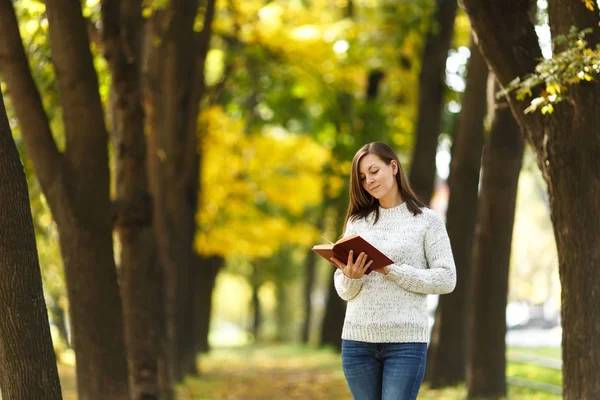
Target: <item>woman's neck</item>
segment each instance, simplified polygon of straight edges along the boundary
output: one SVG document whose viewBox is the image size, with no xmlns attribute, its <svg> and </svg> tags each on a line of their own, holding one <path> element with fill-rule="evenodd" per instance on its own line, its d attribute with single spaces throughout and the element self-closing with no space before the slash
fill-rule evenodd
<svg viewBox="0 0 600 400">
<path fill-rule="evenodd" d="M 403 203 L 405 201 L 404 200 L 398 190 L 394 193 L 390 193 L 389 195 L 379 199 L 379 205 L 383 208 L 393 208 Z"/>
</svg>

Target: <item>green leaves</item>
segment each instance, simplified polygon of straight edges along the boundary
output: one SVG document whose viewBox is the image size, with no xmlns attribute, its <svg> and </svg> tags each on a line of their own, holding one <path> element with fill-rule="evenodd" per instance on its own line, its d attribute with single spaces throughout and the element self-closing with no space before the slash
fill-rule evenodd
<svg viewBox="0 0 600 400">
<path fill-rule="evenodd" d="M 544 114 L 551 114 L 554 110 L 554 106 L 568 97 L 569 88 L 582 82 L 596 81 L 600 72 L 600 47 L 593 49 L 588 46 L 585 36 L 592 32 L 591 28 L 579 31 L 573 26 L 568 35 L 561 35 L 554 39 L 555 45 L 567 44 L 567 48 L 550 59 L 545 59 L 537 65 L 534 73 L 526 76 L 522 80 L 518 77 L 497 94 L 499 98 L 513 92 L 518 100 L 524 100 L 535 95 L 524 113 L 532 113 L 539 109 Z"/>
</svg>

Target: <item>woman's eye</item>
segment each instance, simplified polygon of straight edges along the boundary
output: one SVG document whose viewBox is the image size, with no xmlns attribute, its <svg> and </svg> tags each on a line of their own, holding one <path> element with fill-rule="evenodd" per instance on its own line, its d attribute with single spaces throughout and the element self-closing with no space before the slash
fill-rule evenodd
<svg viewBox="0 0 600 400">
<path fill-rule="evenodd" d="M 380 170 L 376 170 L 371 173 L 375 174 Z"/>
</svg>

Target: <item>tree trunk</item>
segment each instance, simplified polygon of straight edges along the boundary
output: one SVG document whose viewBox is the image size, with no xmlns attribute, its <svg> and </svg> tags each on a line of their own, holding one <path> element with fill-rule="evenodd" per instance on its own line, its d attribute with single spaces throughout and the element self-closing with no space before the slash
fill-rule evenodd
<svg viewBox="0 0 600 400">
<path fill-rule="evenodd" d="M 415 191 L 425 203 L 429 203 L 433 192 L 436 171 L 435 160 L 441 126 L 441 121 L 444 104 L 446 60 L 454 30 L 454 24 L 457 8 L 457 0 L 437 0 L 437 8 L 431 22 L 421 63 L 421 71 L 419 79 L 419 97 L 418 114 L 416 128 L 416 141 L 413 153 L 409 179 Z"/>
<path fill-rule="evenodd" d="M 600 123 L 600 91 L 582 87 L 574 90 L 575 107 L 565 104 L 563 116 L 558 116 L 546 135 L 555 138 L 547 147 L 546 164 L 546 177 L 549 186 L 551 213 L 557 246 L 562 290 L 561 294 L 563 339 L 562 346 L 563 368 L 563 395 L 566 400 L 591 399 L 600 398 L 600 380 L 597 375 L 600 370 L 600 320 L 600 267 L 600 253 L 598 245 L 600 234 L 600 218 L 593 217 L 585 210 L 600 210 L 600 162 L 598 158 L 600 151 L 600 138 L 598 134 Z"/>
<path fill-rule="evenodd" d="M 483 179 L 479 206 L 478 221 L 473 258 L 473 300 L 471 304 L 471 314 L 467 369 L 466 373 L 469 398 L 502 398 L 506 396 L 506 346 L 505 342 L 506 330 L 506 313 L 511 245 L 518 181 L 524 149 L 524 145 L 520 130 L 506 102 L 498 102 L 496 106 L 488 144 L 484 153 Z"/>
<path fill-rule="evenodd" d="M 469 301 L 471 286 L 471 267 L 474 231 L 476 222 L 478 190 L 484 132 L 484 119 L 486 111 L 486 95 L 488 67 L 476 44 L 471 42 L 471 55 L 467 64 L 467 80 L 457 132 L 453 142 L 449 181 L 450 194 L 446 222 L 458 274 L 457 285 L 454 291 L 448 295 L 440 296 L 428 354 L 427 366 L 427 378 L 432 388 L 439 388 L 445 386 L 453 386 L 465 380 Z"/>
<path fill-rule="evenodd" d="M 330 281 L 327 293 L 328 293 L 320 335 L 320 345 L 331 346 L 337 351 L 341 351 L 341 335 L 344 323 L 346 306 L 346 302 L 339 297 L 335 288 L 333 277 L 335 269 L 330 270 Z M 350 192 L 347 183 L 338 198 L 330 203 L 330 208 L 338 235 L 336 237 L 343 235 L 344 232 L 338 231 L 343 227 L 345 214 L 342 210 L 346 204 Z"/>
<path fill-rule="evenodd" d="M 5 399 L 23 400 L 28 399 L 62 399 L 61 391 L 44 298 L 32 217 L 29 202 L 29 196 L 25 174 L 11 132 L 3 98 L 0 91 L 0 225 L 3 229 L 0 237 L 0 325 L 0 391 Z"/>
<path fill-rule="evenodd" d="M 276 313 L 275 318 L 276 324 L 275 341 L 278 343 L 283 343 L 290 340 L 289 334 L 290 330 L 290 317 L 291 315 L 289 311 L 289 298 L 286 294 L 286 289 L 288 289 L 286 282 L 279 281 L 275 283 L 276 287 Z"/>
<path fill-rule="evenodd" d="M 212 301 L 213 293 L 218 273 L 224 264 L 224 259 L 218 256 L 206 257 L 208 258 L 198 257 L 198 264 L 194 269 L 195 283 L 194 287 L 196 322 L 195 332 L 196 346 L 196 354 L 209 352 L 210 348 L 208 339 L 210 330 L 210 323 L 212 312 Z"/>
<path fill-rule="evenodd" d="M 548 184 L 551 213 L 557 247 L 562 291 L 561 292 L 563 340 L 562 350 L 563 362 L 563 395 L 566 400 L 600 398 L 600 325 L 598 321 L 600 317 L 600 250 L 600 218 L 590 216 L 587 211 L 595 212 L 600 209 L 600 132 L 600 86 L 595 82 L 590 84 L 582 83 L 570 89 L 570 99 L 558 105 L 554 114 L 549 119 L 544 136 L 549 142 L 536 143 L 539 162 L 545 165 L 545 178 Z M 597 10 L 590 12 L 582 2 L 558 1 L 549 2 L 549 22 L 553 37 L 569 32 L 572 26 L 593 29 L 593 33 L 586 36 L 590 48 L 595 50 L 600 43 L 600 17 Z M 565 50 L 566 42 L 560 46 L 555 46 L 555 51 Z"/>
<path fill-rule="evenodd" d="M 572 400 L 600 398 L 600 382 L 596 373 L 600 368 L 600 325 L 596 323 L 600 318 L 600 293 L 597 289 L 600 285 L 600 253 L 597 248 L 600 235 L 600 218 L 591 218 L 589 213 L 600 208 L 600 162 L 597 157 L 600 152 L 600 136 L 597 129 L 600 124 L 600 89 L 597 83 L 579 83 L 569 88 L 568 100 L 555 105 L 553 114 L 544 116 L 539 113 L 523 114 L 528 104 L 511 98 L 511 106 L 536 154 L 540 168 L 548 185 L 551 214 L 557 246 L 561 281 L 563 344 L 563 395 L 566 400 Z M 506 85 L 515 78 L 534 72 L 536 64 L 542 57 L 534 27 L 528 16 L 528 2 L 517 1 L 463 0 L 465 10 L 477 35 L 482 52 L 495 72 L 501 84 Z M 599 43 L 598 14 L 587 10 L 583 1 L 557 0 L 549 3 L 549 22 L 553 35 L 566 34 L 572 24 L 580 28 L 592 27 L 594 31 L 586 37 L 591 49 Z M 536 93 L 543 88 L 534 88 Z M 507 27 L 506 31 L 497 27 Z M 559 45 L 554 50 L 562 50 Z"/>
<path fill-rule="evenodd" d="M 106 128 L 86 27 L 79 1 L 64 2 L 52 0 L 46 2 L 53 61 L 59 88 L 63 122 L 66 139 L 66 150 L 64 154 L 59 153 L 51 135 L 48 119 L 28 66 L 11 1 L 0 0 L 0 57 L 3 61 L 0 68 L 13 102 L 28 153 L 57 223 L 70 305 L 73 345 L 77 359 L 76 370 L 79 399 L 129 399 L 121 303 L 113 254 L 112 229 L 109 194 L 109 178 Z"/>
<path fill-rule="evenodd" d="M 112 134 L 116 158 L 116 198 L 114 202 L 115 229 L 119 236 L 121 247 L 119 270 L 124 314 L 126 347 L 128 352 L 129 377 L 132 399 L 158 399 L 161 394 L 158 366 L 162 356 L 161 343 L 163 321 L 162 302 L 162 276 L 158 260 L 152 224 L 152 208 L 147 181 L 144 123 L 144 112 L 142 108 L 140 83 L 141 43 L 144 25 L 141 0 L 125 1 L 104 0 L 102 7 L 104 53 L 112 74 L 112 101 L 111 113 L 114 123 Z M 167 394 L 169 389 L 163 388 Z"/>
<path fill-rule="evenodd" d="M 251 332 L 254 338 L 254 342 L 259 342 L 260 328 L 262 324 L 262 317 L 260 301 L 259 294 L 260 285 L 255 283 L 252 286 L 252 290 L 251 303 L 253 315 L 252 328 Z"/>
<path fill-rule="evenodd" d="M 315 252 L 311 251 L 307 254 L 305 265 L 305 282 L 303 294 L 304 294 L 304 311 L 305 309 L 304 319 L 302 327 L 301 338 L 303 344 L 308 344 L 310 339 L 310 331 L 313 309 L 311 300 L 313 291 L 316 273 L 317 258 Z"/>
<path fill-rule="evenodd" d="M 346 307 L 346 303 L 337 294 L 334 284 L 333 279 L 331 279 L 329 290 L 329 295 L 327 299 L 326 308 L 321 329 L 321 345 L 325 345 L 332 346 L 337 352 L 341 351 L 341 330 L 343 326 Z"/>
<path fill-rule="evenodd" d="M 194 33 L 194 23 L 198 8 L 198 0 L 179 0 L 171 2 L 167 9 L 155 11 L 150 21 L 145 45 L 148 56 L 144 73 L 145 109 L 149 131 L 148 155 L 150 184 L 153 201 L 153 218 L 159 256 L 164 271 L 165 283 L 165 298 L 167 369 L 171 385 L 181 381 L 186 374 L 195 372 L 194 300 L 192 290 L 192 275 L 190 270 L 194 260 L 193 247 L 199 176 L 199 161 L 197 151 L 197 119 L 200 100 L 204 91 L 204 62 L 208 48 L 214 11 L 214 0 L 207 0 L 203 32 Z"/>
<path fill-rule="evenodd" d="M 302 343 L 309 345 L 311 328 L 311 322 L 313 314 L 312 299 L 312 294 L 315 284 L 318 258 L 316 253 L 310 250 L 307 254 L 305 261 L 305 282 L 303 290 L 304 304 L 305 313 L 302 328 L 301 337 Z M 329 207 L 332 199 L 325 198 L 322 205 L 316 212 L 316 217 L 314 222 L 316 221 L 317 230 L 321 232 L 325 229 L 326 211 Z M 329 189 L 329 185 L 325 185 L 324 188 L 323 193 L 327 193 Z M 324 174 L 331 172 L 329 167 L 325 169 Z"/>
</svg>

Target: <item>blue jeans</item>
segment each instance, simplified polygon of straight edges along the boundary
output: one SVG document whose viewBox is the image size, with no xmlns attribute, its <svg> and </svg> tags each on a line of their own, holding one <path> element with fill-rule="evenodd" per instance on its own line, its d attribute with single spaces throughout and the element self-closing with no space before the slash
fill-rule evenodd
<svg viewBox="0 0 600 400">
<path fill-rule="evenodd" d="M 427 347 L 426 343 L 369 343 L 356 341 L 342 340 L 342 362 L 344 373 L 354 400 L 415 400 L 419 391 L 424 376 L 425 368 Z"/>
</svg>

